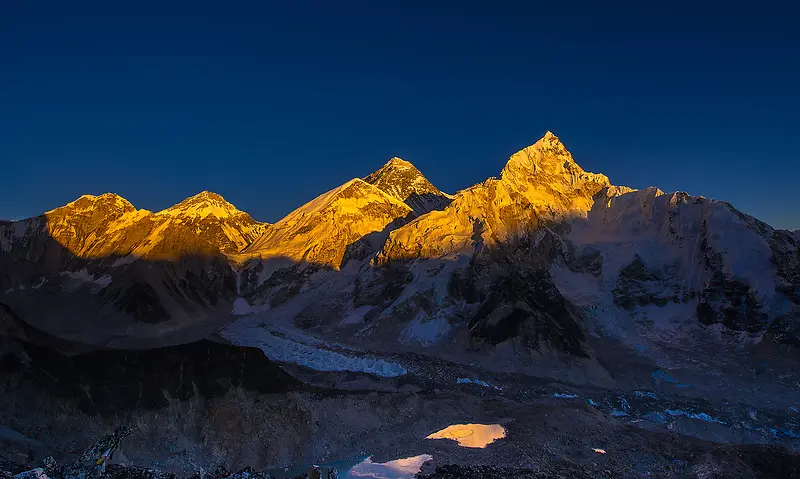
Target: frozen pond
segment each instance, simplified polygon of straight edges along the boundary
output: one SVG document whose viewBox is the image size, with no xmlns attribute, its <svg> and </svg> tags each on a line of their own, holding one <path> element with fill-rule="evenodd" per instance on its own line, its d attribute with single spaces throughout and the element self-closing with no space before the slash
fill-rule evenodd
<svg viewBox="0 0 800 479">
<path fill-rule="evenodd" d="M 322 478 L 327 478 L 328 471 L 335 467 L 338 471 L 340 479 L 413 479 L 426 461 L 433 459 L 429 454 L 393 460 L 383 463 L 373 462 L 371 456 L 359 460 L 341 461 L 318 465 L 322 472 Z M 293 478 L 308 472 L 308 466 L 268 471 L 278 479 Z"/>
<path fill-rule="evenodd" d="M 460 447 L 483 448 L 497 439 L 504 438 L 506 434 L 504 428 L 498 424 L 487 425 L 481 424 L 455 424 L 430 435 L 425 439 L 451 439 L 457 441 Z"/>
</svg>

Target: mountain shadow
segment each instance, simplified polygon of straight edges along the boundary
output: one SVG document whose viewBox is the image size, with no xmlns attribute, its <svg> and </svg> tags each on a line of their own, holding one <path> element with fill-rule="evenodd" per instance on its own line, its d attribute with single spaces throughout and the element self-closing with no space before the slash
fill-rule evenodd
<svg viewBox="0 0 800 479">
<path fill-rule="evenodd" d="M 265 356 L 261 350 L 220 343 L 205 339 L 185 344 L 145 350 L 125 350 L 97 349 L 90 346 L 67 341 L 40 330 L 22 321 L 6 305 L 0 305 L 0 370 L 4 377 L 4 393 L 9 393 L 25 382 L 32 382 L 44 388 L 48 393 L 74 403 L 85 414 L 110 414 L 141 409 L 156 409 L 166 407 L 170 400 L 184 401 L 196 396 L 207 398 L 221 397 L 234 387 L 266 394 L 281 393 L 301 388 L 302 384 Z"/>
<path fill-rule="evenodd" d="M 138 239 L 133 231 L 121 240 L 126 243 L 105 245 L 110 254 L 82 253 L 79 245 L 70 244 L 80 238 L 95 238 L 96 234 L 87 224 L 77 224 L 57 238 L 52 235 L 48 216 L 43 215 L 32 219 L 0 225 L 0 300 L 25 321 L 45 331 L 81 342 L 110 345 L 115 341 L 131 344 L 150 336 L 158 343 L 160 334 L 173 334 L 177 343 L 181 340 L 176 334 L 179 330 L 200 327 L 199 336 L 206 335 L 227 319 L 237 294 L 236 276 L 227 259 L 218 248 L 186 230 L 165 231 L 159 236 L 160 244 L 144 257 L 126 253 Z"/>
</svg>

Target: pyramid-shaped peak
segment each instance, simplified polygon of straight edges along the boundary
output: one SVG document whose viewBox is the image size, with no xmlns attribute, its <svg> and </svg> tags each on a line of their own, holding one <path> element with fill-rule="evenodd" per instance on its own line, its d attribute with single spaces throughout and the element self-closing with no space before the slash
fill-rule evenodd
<svg viewBox="0 0 800 479">
<path fill-rule="evenodd" d="M 542 137 L 533 144 L 518 151 L 511 156 L 502 172 L 501 177 L 506 177 L 514 171 L 523 170 L 532 173 L 544 173 L 561 171 L 565 168 L 580 168 L 574 161 L 571 154 L 557 137 L 549 129 Z"/>
<path fill-rule="evenodd" d="M 240 213 L 235 206 L 227 201 L 220 195 L 216 193 L 208 191 L 204 191 L 187 198 L 175 205 L 158 213 L 174 216 L 195 217 L 203 218 L 212 214 L 219 218 L 223 218 Z"/>
<path fill-rule="evenodd" d="M 407 161 L 397 157 L 394 157 L 389 160 L 380 168 L 369 175 L 363 178 L 364 181 L 386 191 L 398 186 L 400 184 L 408 184 L 412 182 L 423 183 L 427 183 L 427 179 L 422 174 L 414 165 Z"/>
<path fill-rule="evenodd" d="M 390 167 L 397 167 L 414 168 L 413 164 L 405 160 L 398 157 L 392 157 L 386 164 L 385 166 Z"/>
<path fill-rule="evenodd" d="M 220 194 L 206 190 L 201 192 L 182 201 L 181 203 L 189 202 L 204 201 L 204 200 L 211 201 L 219 203 L 223 203 L 230 204 Z"/>
<path fill-rule="evenodd" d="M 378 188 L 389 195 L 405 203 L 412 208 L 417 215 L 423 214 L 435 209 L 440 209 L 449 204 L 451 198 L 437 188 L 411 163 L 398 157 L 392 157 L 383 167 L 364 178 L 366 182 Z"/>
<path fill-rule="evenodd" d="M 575 185 L 580 182 L 588 181 L 604 185 L 609 185 L 608 178 L 604 175 L 585 172 L 574 160 L 571 154 L 557 136 L 548 130 L 538 141 L 512 155 L 501 172 L 501 179 L 507 181 L 520 184 L 529 182 L 532 176 L 542 176 L 552 178 L 560 177 L 571 185 Z"/>
<path fill-rule="evenodd" d="M 565 146 L 555 134 L 548 130 L 538 141 L 531 146 L 531 148 L 549 149 L 566 150 Z"/>
<path fill-rule="evenodd" d="M 405 175 L 422 176 L 421 172 L 410 162 L 398 157 L 392 157 L 383 166 L 363 179 L 366 181 L 374 184 L 374 180 L 383 176 L 401 174 Z"/>
</svg>

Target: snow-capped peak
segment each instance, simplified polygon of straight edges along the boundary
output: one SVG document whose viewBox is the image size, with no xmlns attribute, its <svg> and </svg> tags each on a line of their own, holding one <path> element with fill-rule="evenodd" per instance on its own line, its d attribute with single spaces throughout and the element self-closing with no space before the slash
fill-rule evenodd
<svg viewBox="0 0 800 479">
<path fill-rule="evenodd" d="M 432 212 L 392 232 L 377 259 L 378 264 L 393 260 L 421 257 L 438 257 L 452 253 L 472 254 L 476 243 L 476 221 L 480 222 L 481 244 L 491 244 L 509 239 L 536 226 L 537 218 L 558 219 L 585 217 L 593 204 L 593 196 L 611 183 L 605 175 L 588 173 L 575 163 L 570 153 L 553 133 L 547 132 L 541 139 L 511 156 L 498 179 L 494 178 L 457 193 L 451 203 L 440 213 Z"/>
<path fill-rule="evenodd" d="M 220 195 L 216 193 L 207 191 L 202 191 L 196 195 L 192 196 L 169 208 L 161 211 L 157 214 L 162 215 L 177 216 L 197 218 L 204 218 L 210 215 L 213 215 L 221 219 L 236 215 L 241 213 L 234 205 L 228 202 Z"/>
<path fill-rule="evenodd" d="M 398 157 L 394 157 L 390 159 L 380 168 L 363 179 L 369 183 L 374 184 L 378 183 L 380 179 L 391 173 L 397 174 L 401 172 L 416 177 L 424 177 L 420 171 L 411 163 Z"/>
<path fill-rule="evenodd" d="M 440 209 L 449 204 L 451 197 L 434 186 L 425 177 L 412 163 L 394 156 L 381 168 L 364 178 L 366 182 L 375 186 L 384 192 L 406 203 L 414 210 L 415 214 L 420 215 L 436 209 Z"/>
<path fill-rule="evenodd" d="M 536 176 L 541 176 L 543 181 L 552 182 L 558 178 L 574 186 L 584 182 L 589 182 L 604 186 L 610 185 L 608 176 L 586 172 L 575 162 L 571 154 L 557 136 L 548 130 L 544 136 L 532 145 L 525 148 L 512 155 L 503 169 L 500 176 L 501 180 L 520 185 L 528 183 Z"/>
<path fill-rule="evenodd" d="M 412 168 L 416 169 L 413 164 L 409 162 L 398 157 L 392 157 L 384 166 L 384 168 L 388 167 L 399 168 Z"/>
<path fill-rule="evenodd" d="M 137 210 L 128 200 L 114 193 L 105 193 L 100 195 L 83 195 L 61 207 L 46 212 L 51 213 L 65 208 L 71 210 L 80 211 L 94 209 L 101 207 L 116 209 L 125 212 Z"/>
</svg>

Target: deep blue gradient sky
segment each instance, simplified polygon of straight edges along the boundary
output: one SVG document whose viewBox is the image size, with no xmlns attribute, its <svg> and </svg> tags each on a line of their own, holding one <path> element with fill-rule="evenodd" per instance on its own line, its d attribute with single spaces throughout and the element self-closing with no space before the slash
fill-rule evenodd
<svg viewBox="0 0 800 479">
<path fill-rule="evenodd" d="M 116 192 L 143 209 L 160 210 L 202 190 L 214 190 L 259 220 L 274 221 L 301 204 L 351 178 L 368 174 L 394 155 L 410 160 L 438 187 L 450 193 L 498 174 L 508 157 L 552 129 L 586 170 L 608 174 L 614 184 L 686 191 L 728 201 L 777 227 L 800 228 L 800 38 L 796 13 L 772 7 L 703 11 L 702 7 L 571 8 L 574 13 L 552 11 L 535 5 L 497 7 L 482 3 L 406 2 L 281 2 L 107 2 L 88 3 L 5 0 L 0 15 L 0 219 L 32 216 L 88 193 Z"/>
</svg>

